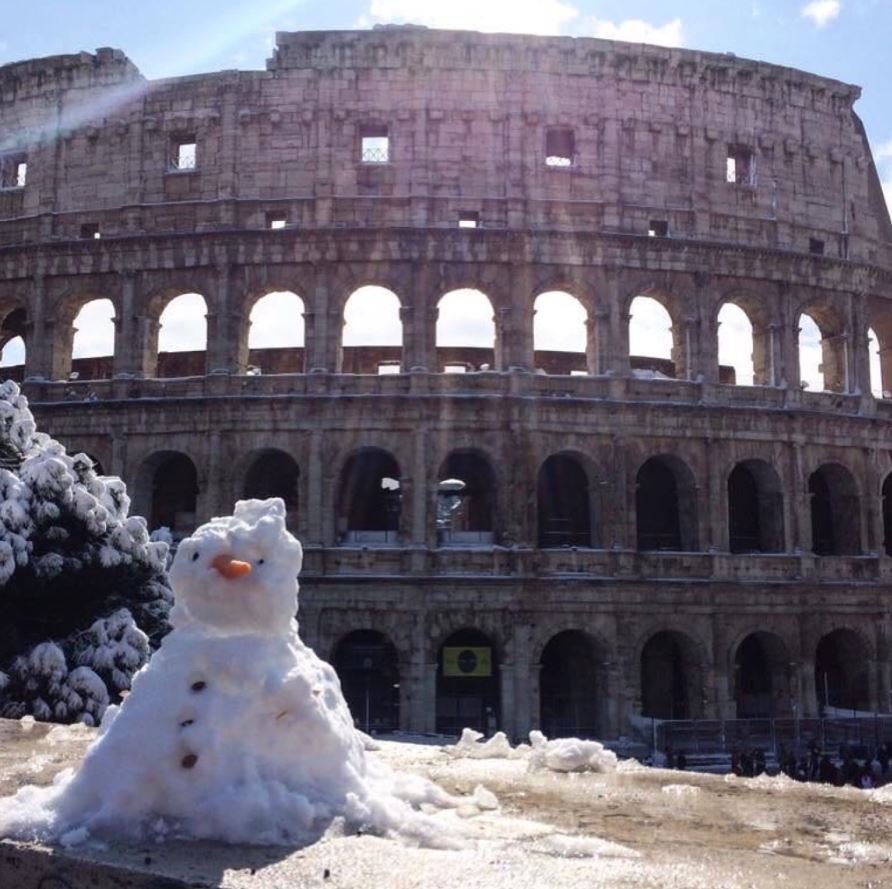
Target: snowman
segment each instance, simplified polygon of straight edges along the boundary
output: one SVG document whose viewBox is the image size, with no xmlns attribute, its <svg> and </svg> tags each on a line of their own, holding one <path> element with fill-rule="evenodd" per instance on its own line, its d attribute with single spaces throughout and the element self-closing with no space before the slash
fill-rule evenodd
<svg viewBox="0 0 892 889">
<path fill-rule="evenodd" d="M 301 545 L 285 528 L 285 503 L 276 499 L 238 501 L 232 516 L 213 519 L 180 544 L 169 573 L 176 603 L 171 613 L 172 629 L 146 667 L 134 677 L 131 691 L 120 708 L 109 708 L 100 737 L 93 743 L 79 769 L 48 788 L 23 788 L 15 798 L 0 801 L 0 834 L 79 842 L 94 834 L 145 836 L 153 832 L 252 843 L 303 843 L 320 836 L 335 819 L 384 834 L 400 833 L 440 846 L 428 817 L 415 810 L 423 802 L 440 808 L 467 804 L 424 779 L 394 775 L 370 765 L 333 670 L 300 640 L 296 617 Z M 492 806 L 485 793 L 478 795 L 481 809 Z"/>
</svg>

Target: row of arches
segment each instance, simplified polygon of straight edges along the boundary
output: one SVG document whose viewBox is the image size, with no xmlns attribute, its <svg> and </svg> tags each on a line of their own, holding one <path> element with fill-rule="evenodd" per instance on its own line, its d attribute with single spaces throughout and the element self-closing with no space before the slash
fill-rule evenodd
<svg viewBox="0 0 892 889">
<path fill-rule="evenodd" d="M 610 731 L 609 702 L 621 689 L 611 688 L 610 654 L 603 643 L 581 630 L 563 630 L 548 640 L 533 671 L 538 677 L 538 726 L 550 737 L 599 737 Z M 436 653 L 436 732 L 457 735 L 466 726 L 491 734 L 501 726 L 502 708 L 499 649 L 494 640 L 477 628 L 463 628 L 446 637 Z M 366 731 L 388 732 L 406 725 L 400 718 L 400 689 L 406 662 L 390 638 L 377 630 L 363 629 L 348 633 L 335 644 L 330 655 L 356 723 Z M 695 638 L 678 630 L 660 630 L 649 637 L 641 647 L 635 670 L 624 671 L 638 676 L 637 714 L 658 719 L 702 719 L 709 691 L 707 679 L 709 667 Z M 734 647 L 728 669 L 735 718 L 781 718 L 793 716 L 799 706 L 799 678 L 784 639 L 770 631 L 760 630 L 748 634 Z M 826 708 L 866 712 L 872 708 L 868 653 L 861 637 L 852 629 L 840 628 L 821 636 L 814 652 L 812 678 L 817 712 L 826 712 Z"/>
<path fill-rule="evenodd" d="M 456 372 L 496 367 L 500 339 L 494 307 L 488 296 L 476 289 L 460 289 L 443 294 L 436 306 L 435 347 L 443 351 L 440 370 Z M 532 335 L 535 366 L 544 372 L 578 374 L 594 373 L 590 314 L 580 299 L 565 290 L 541 292 L 533 301 Z M 757 300 L 742 298 L 720 304 L 716 319 L 719 382 L 747 385 L 773 385 L 771 330 L 775 325 Z M 677 300 L 656 291 L 634 296 L 628 306 L 628 350 L 634 374 L 668 378 L 684 376 L 687 324 L 678 318 Z M 353 371 L 378 373 L 398 372 L 403 341 L 402 303 L 393 291 L 369 284 L 354 291 L 343 304 L 341 347 L 375 346 L 383 349 Z M 849 337 L 841 316 L 825 307 L 806 307 L 797 317 L 799 384 L 813 391 L 847 391 Z M 293 291 L 275 291 L 259 297 L 248 311 L 247 352 L 275 349 L 293 350 L 291 355 L 278 357 L 268 370 L 303 372 L 306 335 L 304 300 Z M 155 375 L 189 375 L 206 372 L 199 364 L 158 360 L 160 355 L 208 350 L 207 301 L 199 292 L 172 295 L 159 311 L 155 332 Z M 74 317 L 70 329 L 61 339 L 70 354 L 68 360 L 110 358 L 115 355 L 116 309 L 112 299 L 102 298 L 86 301 Z M 7 313 L 0 329 L 0 368 L 27 364 L 28 319 L 24 307 Z M 871 326 L 866 333 L 871 391 L 877 398 L 892 389 L 892 369 L 884 370 L 880 338 Z M 90 363 L 87 374 L 112 376 L 112 362 Z M 450 359 L 449 349 L 476 350 Z"/>
<path fill-rule="evenodd" d="M 398 545 L 408 535 L 403 518 L 403 473 L 396 458 L 386 450 L 367 446 L 348 455 L 340 468 L 334 502 L 336 543 L 347 545 Z M 490 546 L 501 542 L 499 474 L 486 451 L 462 447 L 449 452 L 440 464 L 433 493 L 437 546 Z M 564 547 L 600 548 L 603 511 L 601 480 L 587 458 L 572 451 L 548 455 L 539 467 L 535 485 L 536 546 L 545 549 Z M 634 511 L 637 549 L 645 551 L 697 551 L 701 546 L 698 530 L 698 484 L 689 466 L 677 456 L 664 454 L 647 458 L 636 470 Z M 747 459 L 734 464 L 726 479 L 728 550 L 733 553 L 782 553 L 789 549 L 782 484 L 777 471 L 765 460 Z M 811 549 L 817 555 L 858 555 L 862 550 L 860 493 L 852 472 L 837 462 L 827 462 L 815 469 L 807 478 Z M 163 450 L 144 461 L 137 474 L 135 494 L 153 528 L 165 525 L 178 535 L 190 533 L 196 524 L 199 478 L 195 463 L 184 453 Z M 284 451 L 268 448 L 255 452 L 246 463 L 237 497 L 283 497 L 293 526 L 299 522 L 300 468 L 292 456 Z M 881 493 L 885 551 L 892 556 L 892 472 L 884 480 Z"/>
</svg>

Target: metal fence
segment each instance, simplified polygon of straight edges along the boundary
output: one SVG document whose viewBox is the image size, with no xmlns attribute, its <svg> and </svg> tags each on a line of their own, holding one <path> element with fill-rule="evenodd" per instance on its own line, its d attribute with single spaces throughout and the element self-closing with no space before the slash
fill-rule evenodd
<svg viewBox="0 0 892 889">
<path fill-rule="evenodd" d="M 874 752 L 881 743 L 892 743 L 892 714 L 861 714 L 853 717 L 736 719 L 730 720 L 651 720 L 649 736 L 642 722 L 638 724 L 639 739 L 654 751 L 664 751 L 667 747 L 690 754 L 730 754 L 736 750 L 760 749 L 776 755 L 781 748 L 800 754 L 804 753 L 813 740 L 822 751 L 837 755 L 845 748 L 856 751 L 856 756 Z"/>
</svg>

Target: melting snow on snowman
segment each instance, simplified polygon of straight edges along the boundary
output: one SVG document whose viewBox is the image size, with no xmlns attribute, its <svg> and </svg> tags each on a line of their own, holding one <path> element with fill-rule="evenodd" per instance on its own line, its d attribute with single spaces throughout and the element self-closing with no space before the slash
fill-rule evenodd
<svg viewBox="0 0 892 889">
<path fill-rule="evenodd" d="M 301 545 L 286 529 L 284 502 L 276 499 L 238 501 L 233 516 L 214 518 L 181 543 L 169 573 L 176 604 L 171 613 L 172 629 L 146 667 L 135 676 L 129 696 L 119 708 L 109 708 L 99 736 L 76 771 L 62 773 L 50 788 L 27 787 L 0 803 L 0 834 L 74 844 L 95 836 L 189 836 L 250 843 L 307 843 L 338 824 L 435 846 L 454 846 L 459 838 L 431 815 L 431 809 L 495 809 L 495 797 L 480 786 L 470 799 L 452 796 L 425 778 L 393 772 L 367 758 L 362 736 L 356 731 L 334 670 L 300 640 L 296 618 Z"/>
</svg>

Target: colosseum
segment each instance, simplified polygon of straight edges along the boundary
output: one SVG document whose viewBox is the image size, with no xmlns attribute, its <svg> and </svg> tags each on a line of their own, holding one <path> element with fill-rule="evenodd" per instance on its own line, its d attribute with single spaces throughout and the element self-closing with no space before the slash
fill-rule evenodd
<svg viewBox="0 0 892 889">
<path fill-rule="evenodd" d="M 181 535 L 244 496 L 282 495 L 305 550 L 300 621 L 306 639 L 337 666 L 357 720 L 364 728 L 454 732 L 461 727 L 620 737 L 653 720 L 808 719 L 837 708 L 864 713 L 892 712 L 892 399 L 892 228 L 863 126 L 853 110 L 859 88 L 798 70 L 723 55 L 597 40 L 390 28 L 370 31 L 281 33 L 265 71 L 228 71 L 151 81 L 117 48 L 30 60 L 0 68 L 0 345 L 17 343 L 24 357 L 3 371 L 22 382 L 42 428 L 128 482 L 136 511 Z M 113 305 L 114 354 L 74 358 L 79 312 L 100 300 Z M 165 347 L 165 311 L 184 295 L 199 302 L 200 349 Z M 303 339 L 272 348 L 252 338 L 252 320 L 268 295 L 288 296 L 276 326 Z M 650 303 L 663 313 L 672 351 L 657 356 L 636 345 L 635 322 Z M 486 343 L 446 336 L 449 314 L 466 310 L 472 296 L 485 309 Z M 742 317 L 748 373 L 724 360 L 721 329 L 730 312 Z M 806 327 L 816 329 L 817 382 L 803 383 Z M 550 325 L 576 346 L 556 348 L 541 323 L 556 295 L 565 301 Z M 397 334 L 391 342 L 362 342 L 362 333 L 388 317 Z"/>
</svg>

